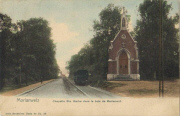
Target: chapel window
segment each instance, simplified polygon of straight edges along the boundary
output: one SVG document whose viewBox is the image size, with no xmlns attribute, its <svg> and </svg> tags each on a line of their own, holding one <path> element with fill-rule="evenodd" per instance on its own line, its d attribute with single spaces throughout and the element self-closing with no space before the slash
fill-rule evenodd
<svg viewBox="0 0 180 116">
<path fill-rule="evenodd" d="M 125 27 L 125 19 L 123 17 L 122 22 L 122 27 Z"/>
</svg>

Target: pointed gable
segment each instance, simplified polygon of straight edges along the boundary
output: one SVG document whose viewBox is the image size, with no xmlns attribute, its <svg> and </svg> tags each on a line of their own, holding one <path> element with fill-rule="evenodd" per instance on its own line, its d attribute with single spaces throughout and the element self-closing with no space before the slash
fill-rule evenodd
<svg viewBox="0 0 180 116">
<path fill-rule="evenodd" d="M 126 13 L 125 9 L 123 7 L 123 13 L 121 19 L 121 29 L 115 37 L 110 43 L 109 50 L 108 70 L 108 72 L 107 79 L 110 80 L 113 78 L 116 78 L 123 74 L 124 75 L 133 79 L 140 79 L 139 71 L 139 67 L 138 52 L 137 43 L 132 37 L 128 31 L 127 28 L 127 21 L 125 13 Z"/>
</svg>

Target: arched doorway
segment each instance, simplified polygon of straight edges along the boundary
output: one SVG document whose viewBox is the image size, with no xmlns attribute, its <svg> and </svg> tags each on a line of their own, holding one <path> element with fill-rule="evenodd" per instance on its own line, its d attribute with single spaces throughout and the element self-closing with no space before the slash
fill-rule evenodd
<svg viewBox="0 0 180 116">
<path fill-rule="evenodd" d="M 122 51 L 119 57 L 119 74 L 128 74 L 128 67 L 129 69 L 128 64 L 128 57 L 126 52 L 124 51 Z"/>
</svg>

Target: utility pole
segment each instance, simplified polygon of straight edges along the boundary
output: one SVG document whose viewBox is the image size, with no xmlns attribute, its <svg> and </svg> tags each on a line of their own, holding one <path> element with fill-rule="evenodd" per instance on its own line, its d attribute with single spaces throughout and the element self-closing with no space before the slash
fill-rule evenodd
<svg viewBox="0 0 180 116">
<path fill-rule="evenodd" d="M 162 9 L 162 0 L 159 0 L 160 7 L 158 8 L 160 8 L 159 11 L 160 20 L 159 23 L 160 23 L 159 28 L 159 97 L 164 97 L 164 73 L 163 75 L 164 72 L 163 67 L 164 69 L 163 54 L 163 33 L 162 35 L 163 31 L 163 28 L 162 15 L 163 17 L 162 12 L 163 14 Z"/>
<path fill-rule="evenodd" d="M 180 77 L 180 23 L 179 24 L 179 79 Z M 180 11 L 180 1 L 179 3 L 179 11 Z M 180 18 L 179 17 L 179 22 L 180 22 Z M 179 16 L 180 16 L 180 12 L 179 12 Z"/>
<path fill-rule="evenodd" d="M 3 85 L 3 75 L 2 72 L 3 74 L 2 63 L 2 32 L 3 20 L 3 16 L 0 16 L 0 91 L 2 89 Z"/>
<path fill-rule="evenodd" d="M 180 35 L 179 37 L 179 79 L 180 77 Z M 179 29 L 179 36 L 180 34 L 180 28 Z M 179 20 L 180 22 L 180 17 Z M 180 23 L 179 26 L 180 27 Z M 180 8 L 179 7 L 179 9 L 180 9 Z"/>
<path fill-rule="evenodd" d="M 1 27 L 0 27 L 0 90 L 2 88 L 2 38 L 1 38 Z M 1 24 L 1 21 L 0 21 Z M 1 26 L 1 25 L 0 26 Z"/>
</svg>

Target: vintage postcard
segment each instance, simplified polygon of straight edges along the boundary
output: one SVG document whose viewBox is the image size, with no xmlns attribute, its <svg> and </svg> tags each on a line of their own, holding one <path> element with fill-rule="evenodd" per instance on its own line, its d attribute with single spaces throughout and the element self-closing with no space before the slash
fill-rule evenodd
<svg viewBox="0 0 180 116">
<path fill-rule="evenodd" d="M 0 0 L 0 116 L 179 116 L 179 99 L 180 51 L 180 31 L 179 26 L 180 4 L 180 0 Z"/>
</svg>

